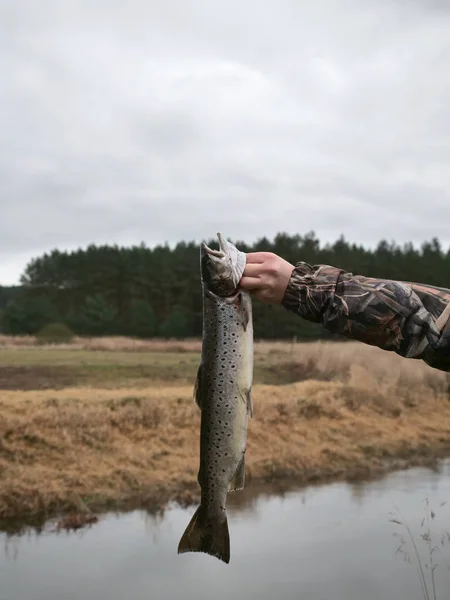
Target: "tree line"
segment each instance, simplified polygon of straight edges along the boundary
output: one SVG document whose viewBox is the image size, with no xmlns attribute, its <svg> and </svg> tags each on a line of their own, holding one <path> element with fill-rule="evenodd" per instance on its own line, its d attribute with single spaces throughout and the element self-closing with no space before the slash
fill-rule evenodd
<svg viewBox="0 0 450 600">
<path fill-rule="evenodd" d="M 202 336 L 202 298 L 200 281 L 199 244 L 180 242 L 173 249 L 166 245 L 149 248 L 144 245 L 129 247 L 91 245 L 84 249 L 69 252 L 56 249 L 30 261 L 22 274 L 19 286 L 0 287 L 0 330 L 7 334 L 36 334 L 49 324 L 60 323 L 76 334 L 86 336 L 120 335 L 147 338 L 153 337 L 178 338 Z M 450 288 L 450 250 L 444 251 L 436 237 L 418 248 L 409 243 L 402 246 L 383 240 L 372 250 L 349 242 L 342 237 L 331 244 L 321 244 L 312 231 L 304 235 L 288 235 L 280 232 L 273 240 L 262 238 L 252 245 L 238 240 L 234 242 L 243 252 L 266 251 L 274 252 L 294 264 L 301 260 L 311 264 L 327 264 L 341 267 L 356 274 L 425 283 Z M 281 307 L 271 307 L 255 301 L 253 305 L 255 334 L 257 338 L 279 339 L 296 337 L 303 340 L 331 337 L 320 325 L 304 321 Z M 207 243 L 217 248 L 215 239 Z"/>
</svg>

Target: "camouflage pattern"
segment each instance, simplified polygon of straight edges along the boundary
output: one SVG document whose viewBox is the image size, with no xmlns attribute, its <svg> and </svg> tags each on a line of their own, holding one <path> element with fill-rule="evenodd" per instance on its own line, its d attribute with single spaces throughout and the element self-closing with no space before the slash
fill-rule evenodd
<svg viewBox="0 0 450 600">
<path fill-rule="evenodd" d="M 407 358 L 421 359 L 431 366 L 444 371 L 450 371 L 450 290 L 417 283 L 372 278 L 350 273 L 342 269 L 326 265 L 311 266 L 303 262 L 298 262 L 292 274 L 283 301 L 284 307 L 307 320 L 322 324 L 328 331 L 396 353 Z"/>
</svg>

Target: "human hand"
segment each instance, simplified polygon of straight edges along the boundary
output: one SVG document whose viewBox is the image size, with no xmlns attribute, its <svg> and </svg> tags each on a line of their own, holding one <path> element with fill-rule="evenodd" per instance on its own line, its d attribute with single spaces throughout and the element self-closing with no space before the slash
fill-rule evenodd
<svg viewBox="0 0 450 600">
<path fill-rule="evenodd" d="M 264 302 L 274 304 L 281 304 L 289 281 L 293 270 L 294 266 L 277 255 L 269 252 L 255 252 L 246 254 L 247 260 L 245 269 L 239 285 L 243 289 L 251 293 L 256 297 Z"/>
</svg>

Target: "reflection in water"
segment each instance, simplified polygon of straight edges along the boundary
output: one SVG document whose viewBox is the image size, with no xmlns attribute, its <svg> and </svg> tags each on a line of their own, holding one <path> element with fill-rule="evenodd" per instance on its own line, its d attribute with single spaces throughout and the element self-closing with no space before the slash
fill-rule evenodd
<svg viewBox="0 0 450 600">
<path fill-rule="evenodd" d="M 276 598 L 280 600 L 304 598 L 310 600 L 422 600 L 422 593 L 415 567 L 404 562 L 395 553 L 400 541 L 393 536 L 400 528 L 388 521 L 396 504 L 416 535 L 421 533 L 421 523 L 425 514 L 423 500 L 428 497 L 437 515 L 432 524 L 435 537 L 450 529 L 450 503 L 439 506 L 450 498 L 450 478 L 448 464 L 440 472 L 418 469 L 397 473 L 378 481 L 361 484 L 334 484 L 274 495 L 270 488 L 247 488 L 244 493 L 234 495 L 230 508 L 231 561 L 229 566 L 204 554 L 176 554 L 179 539 L 193 511 L 173 507 L 162 516 L 153 516 L 140 512 L 106 516 L 95 526 L 75 533 L 29 532 L 24 536 L 0 537 L 4 550 L 0 554 L 0 600 L 121 600 L 129 597 L 135 600 L 147 599 L 220 600 L 231 597 L 262 600 Z M 436 570 L 437 591 L 443 594 L 450 586 L 449 572 L 443 567 Z M 425 562 L 427 546 L 423 541 L 419 545 Z"/>
</svg>

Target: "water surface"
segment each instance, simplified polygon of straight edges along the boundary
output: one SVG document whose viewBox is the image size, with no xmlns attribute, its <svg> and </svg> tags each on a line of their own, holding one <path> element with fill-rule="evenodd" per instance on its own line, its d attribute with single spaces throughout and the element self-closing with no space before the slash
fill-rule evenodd
<svg viewBox="0 0 450 600">
<path fill-rule="evenodd" d="M 204 554 L 186 554 L 178 556 L 176 552 L 178 541 L 194 510 L 171 508 L 158 520 L 138 511 L 122 515 L 106 515 L 96 526 L 74 533 L 31 533 L 11 538 L 0 534 L 0 600 L 154 600 L 191 599 L 200 600 L 245 599 L 272 600 L 302 599 L 313 600 L 421 600 L 423 596 L 415 566 L 404 562 L 401 556 L 394 554 L 400 540 L 392 535 L 401 529 L 388 521 L 396 503 L 417 536 L 421 533 L 421 521 L 425 515 L 424 500 L 427 496 L 436 512 L 432 525 L 436 541 L 446 531 L 450 531 L 450 462 L 445 462 L 439 470 L 417 469 L 396 473 L 378 481 L 355 485 L 338 483 L 286 493 L 283 497 L 262 495 L 250 498 L 244 506 L 230 508 L 231 561 L 229 566 Z M 441 564 L 436 571 L 437 598 L 450 599 L 450 573 L 436 553 L 436 558 Z M 424 541 L 417 538 L 422 553 L 428 549 Z M 450 560 L 450 546 L 441 548 Z M 439 505 L 449 499 L 448 505 Z"/>
</svg>

